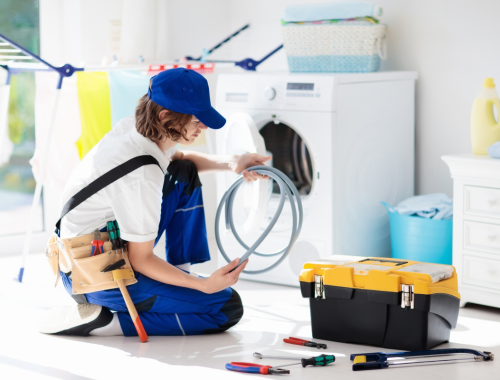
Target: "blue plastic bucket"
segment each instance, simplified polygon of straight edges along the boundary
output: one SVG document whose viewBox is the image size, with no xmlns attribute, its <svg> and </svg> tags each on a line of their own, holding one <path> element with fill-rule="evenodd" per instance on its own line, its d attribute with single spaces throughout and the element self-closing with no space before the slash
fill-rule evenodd
<svg viewBox="0 0 500 380">
<path fill-rule="evenodd" d="M 452 240 L 453 220 L 436 220 L 415 216 L 401 215 L 391 206 L 385 202 L 381 202 L 388 212 L 390 223 L 390 233 L 392 257 L 401 259 L 432 263 L 452 265 Z"/>
</svg>

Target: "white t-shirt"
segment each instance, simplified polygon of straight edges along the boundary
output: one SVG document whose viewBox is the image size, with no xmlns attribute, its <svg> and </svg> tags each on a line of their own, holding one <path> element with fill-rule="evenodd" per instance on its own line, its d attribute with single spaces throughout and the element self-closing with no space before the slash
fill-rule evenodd
<svg viewBox="0 0 500 380">
<path fill-rule="evenodd" d="M 122 239 L 134 242 L 146 242 L 156 238 L 160 221 L 164 175 L 173 155 L 176 150 L 175 146 L 163 153 L 156 143 L 138 133 L 135 127 L 135 116 L 130 116 L 119 121 L 115 127 L 101 139 L 84 158 L 71 175 L 64 189 L 60 211 L 69 199 L 87 185 L 105 173 L 133 158 L 142 155 L 151 155 L 159 162 L 161 169 L 156 165 L 145 165 L 112 183 L 86 200 L 71 211 L 62 219 L 60 237 L 68 238 L 91 233 L 96 229 L 103 229 L 108 221 L 116 220 L 118 222 Z"/>
</svg>

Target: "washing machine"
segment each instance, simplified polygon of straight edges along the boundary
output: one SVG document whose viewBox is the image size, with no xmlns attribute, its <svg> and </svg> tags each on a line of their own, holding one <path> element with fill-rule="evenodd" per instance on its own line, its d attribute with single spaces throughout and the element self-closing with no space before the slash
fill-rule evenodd
<svg viewBox="0 0 500 380">
<path fill-rule="evenodd" d="M 418 75 L 414 72 L 383 72 L 356 74 L 313 74 L 252 72 L 237 74 L 221 74 L 218 78 L 216 93 L 216 108 L 227 120 L 226 126 L 216 133 L 216 149 L 218 154 L 233 155 L 249 152 L 273 156 L 269 164 L 285 173 L 297 187 L 303 206 L 303 226 L 300 234 L 287 258 L 275 269 L 259 275 L 241 274 L 244 279 L 294 286 L 299 286 L 298 278 L 304 262 L 332 255 L 345 255 L 386 257 L 391 255 L 388 217 L 381 201 L 394 205 L 414 194 L 414 128 L 415 82 Z M 237 195 L 233 211 L 237 231 L 247 245 L 251 245 L 267 226 L 278 206 L 279 188 L 273 180 L 261 180 L 241 187 Z M 267 254 L 277 251 L 288 244 L 292 227 L 291 210 L 287 200 L 279 221 L 257 251 Z M 225 223 L 222 219 L 219 226 L 225 250 L 231 258 L 241 257 L 245 251 L 230 233 L 225 232 Z M 216 173 L 217 195 L 219 201 L 236 176 L 232 172 Z M 275 256 L 264 257 L 253 254 L 246 269 L 257 270 L 267 267 L 279 258 Z M 218 266 L 226 264 L 219 251 Z"/>
</svg>

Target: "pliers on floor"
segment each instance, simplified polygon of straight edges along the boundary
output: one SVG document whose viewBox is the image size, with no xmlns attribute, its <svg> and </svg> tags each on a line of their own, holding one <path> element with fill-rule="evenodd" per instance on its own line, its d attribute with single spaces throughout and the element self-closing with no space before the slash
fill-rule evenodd
<svg viewBox="0 0 500 380">
<path fill-rule="evenodd" d="M 311 347 L 315 347 L 319 349 L 326 349 L 327 345 L 325 344 L 309 341 L 293 337 L 289 337 L 289 339 L 283 339 L 284 342 L 287 343 L 304 346 Z"/>
<path fill-rule="evenodd" d="M 261 365 L 253 363 L 237 362 L 232 362 L 225 365 L 226 369 L 233 371 L 248 373 L 265 374 L 288 374 L 291 372 L 288 370 L 273 367 L 268 365 Z"/>
</svg>

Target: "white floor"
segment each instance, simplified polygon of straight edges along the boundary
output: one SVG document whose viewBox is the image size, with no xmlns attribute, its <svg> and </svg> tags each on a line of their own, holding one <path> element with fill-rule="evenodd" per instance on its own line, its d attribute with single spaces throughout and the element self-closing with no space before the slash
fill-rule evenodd
<svg viewBox="0 0 500 380">
<path fill-rule="evenodd" d="M 37 332 L 36 319 L 47 309 L 55 305 L 73 303 L 61 287 L 51 290 L 49 270 L 42 255 L 31 255 L 23 284 L 16 283 L 12 279 L 18 272 L 19 257 L 0 257 L 0 379 L 68 379 L 75 380 L 98 379 L 207 379 L 221 379 L 248 376 L 254 378 L 261 375 L 248 375 L 224 370 L 225 364 L 232 361 L 247 361 L 275 365 L 290 363 L 285 360 L 259 360 L 252 357 L 254 352 L 276 355 L 298 355 L 311 356 L 323 353 L 333 353 L 337 358 L 335 363 L 324 368 L 291 367 L 290 379 L 401 379 L 449 380 L 470 379 L 499 379 L 500 362 L 470 362 L 388 369 L 365 372 L 352 372 L 349 354 L 384 350 L 379 348 L 323 341 L 328 344 L 328 351 L 283 344 L 283 338 L 290 336 L 311 337 L 308 301 L 301 298 L 299 289 L 295 288 L 241 281 L 235 286 L 244 300 L 245 312 L 242 322 L 224 334 L 182 337 L 153 337 L 144 345 L 136 338 L 115 337 L 105 338 L 94 337 L 76 338 L 44 335 Z M 460 311 L 457 330 L 452 331 L 451 342 L 440 347 L 465 347 L 495 352 L 500 355 L 500 310 L 470 304 Z"/>
</svg>

